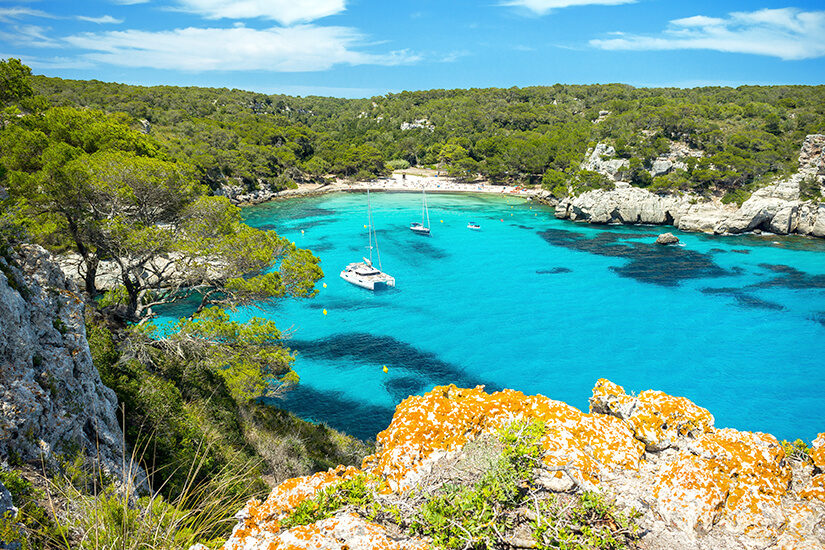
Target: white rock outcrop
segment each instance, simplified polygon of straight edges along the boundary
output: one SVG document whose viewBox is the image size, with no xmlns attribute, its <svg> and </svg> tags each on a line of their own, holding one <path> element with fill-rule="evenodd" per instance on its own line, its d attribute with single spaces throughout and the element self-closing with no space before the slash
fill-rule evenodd
<svg viewBox="0 0 825 550">
<path fill-rule="evenodd" d="M 688 195 L 660 195 L 617 181 L 614 191 L 593 190 L 576 197 L 563 198 L 557 205 L 555 214 L 557 218 L 601 224 L 643 224 L 672 225 L 681 230 L 722 234 L 735 234 L 759 230 L 781 235 L 796 234 L 825 237 L 825 203 L 801 200 L 800 185 L 814 177 L 821 187 L 825 180 L 825 147 L 825 135 L 811 135 L 805 140 L 799 156 L 799 171 L 788 178 L 758 189 L 739 208 Z M 600 144 L 582 166 L 592 166 L 604 171 L 604 166 L 591 162 L 596 152 L 607 155 L 613 149 Z M 663 160 L 658 164 L 653 163 L 657 170 L 665 170 L 667 163 Z M 678 154 L 690 154 L 683 151 Z"/>
<path fill-rule="evenodd" d="M 93 363 L 86 337 L 83 302 L 73 282 L 67 280 L 48 252 L 39 246 L 23 245 L 19 253 L 0 258 L 0 396 L 0 457 L 14 456 L 20 460 L 39 464 L 42 459 L 48 463 L 58 453 L 80 450 L 109 474 L 122 480 L 123 436 L 116 417 L 117 398 L 114 392 L 103 384 Z"/>
</svg>

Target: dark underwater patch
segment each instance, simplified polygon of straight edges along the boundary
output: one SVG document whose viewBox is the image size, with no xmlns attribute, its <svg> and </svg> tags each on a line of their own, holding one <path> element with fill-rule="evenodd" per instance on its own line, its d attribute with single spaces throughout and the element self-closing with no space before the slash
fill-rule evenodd
<svg viewBox="0 0 825 550">
<path fill-rule="evenodd" d="M 433 387 L 427 384 L 423 379 L 417 377 L 407 376 L 393 376 L 392 370 L 384 375 L 386 378 L 383 385 L 392 397 L 394 402 L 399 403 L 403 400 L 412 395 L 420 395 Z"/>
<path fill-rule="evenodd" d="M 744 307 L 777 311 L 785 310 L 786 308 L 780 304 L 773 302 L 761 299 L 744 291 L 743 289 L 726 287 L 728 288 L 707 288 L 701 289 L 701 293 L 709 295 L 721 295 L 733 297 L 739 305 Z"/>
<path fill-rule="evenodd" d="M 366 333 L 342 333 L 318 340 L 305 341 L 293 340 L 289 342 L 289 347 L 303 355 L 312 358 L 345 362 L 355 360 L 364 363 L 380 366 L 386 365 L 389 369 L 401 373 L 414 373 L 422 382 L 422 387 L 429 387 L 437 385 L 455 384 L 459 387 L 474 387 L 478 385 L 485 385 L 488 391 L 497 391 L 501 388 L 469 375 L 460 367 L 442 360 L 434 353 L 422 351 L 407 343 L 388 336 L 377 336 Z"/>
<path fill-rule="evenodd" d="M 573 271 L 569 268 L 563 267 L 555 267 L 553 268 L 536 270 L 536 274 L 554 274 L 569 273 Z"/>
<path fill-rule="evenodd" d="M 818 312 L 813 314 L 810 318 L 811 320 L 820 324 L 824 327 L 825 327 L 825 311 L 821 312 Z"/>
<path fill-rule="evenodd" d="M 333 428 L 363 440 L 370 440 L 375 438 L 376 434 L 388 427 L 394 413 L 394 407 L 377 406 L 347 398 L 340 392 L 326 391 L 320 391 L 298 384 L 295 388 L 286 393 L 282 399 L 275 399 L 265 400 L 270 405 L 291 411 L 299 417 L 316 422 L 323 422 Z"/>
<path fill-rule="evenodd" d="M 441 260 L 450 256 L 442 249 L 433 245 L 428 237 L 417 235 L 410 235 L 413 237 L 417 237 L 417 239 L 407 242 L 404 246 L 400 248 L 399 252 L 407 251 L 426 258 L 436 260 Z"/>
<path fill-rule="evenodd" d="M 784 288 L 800 290 L 809 289 L 825 289 L 825 275 L 812 275 L 786 265 L 762 264 L 758 264 L 762 268 L 777 274 L 777 276 L 767 281 L 753 285 L 752 286 L 760 288 L 780 287 Z"/>
<path fill-rule="evenodd" d="M 593 237 L 564 230 L 550 229 L 537 233 L 552 245 L 603 256 L 629 259 L 626 265 L 610 268 L 620 276 L 632 278 L 640 282 L 669 287 L 679 285 L 683 280 L 726 276 L 730 274 L 715 263 L 709 254 L 704 254 L 681 247 L 663 246 L 648 242 L 639 242 L 638 239 L 650 237 L 646 234 L 611 232 L 602 232 Z"/>
</svg>

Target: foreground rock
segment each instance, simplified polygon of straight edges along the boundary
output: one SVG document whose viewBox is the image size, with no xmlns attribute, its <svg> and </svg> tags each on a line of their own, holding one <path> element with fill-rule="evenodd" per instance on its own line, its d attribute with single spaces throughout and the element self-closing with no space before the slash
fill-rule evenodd
<svg viewBox="0 0 825 550">
<path fill-rule="evenodd" d="M 75 451 L 80 451 L 110 475 L 122 480 L 123 436 L 116 417 L 117 399 L 113 391 L 104 386 L 94 365 L 86 339 L 83 303 L 74 284 L 70 282 L 44 249 L 38 246 L 23 245 L 19 254 L 0 259 L 0 391 L 0 459 L 14 458 L 40 467 L 43 460 L 48 464 L 59 454 L 70 460 Z"/>
<path fill-rule="evenodd" d="M 712 414 L 684 398 L 649 390 L 633 397 L 608 380 L 600 380 L 592 392 L 589 414 L 542 396 L 529 396 L 510 390 L 488 394 L 481 388 L 438 387 L 423 396 L 411 396 L 398 406 L 391 425 L 377 437 L 377 453 L 365 459 L 361 470 L 342 467 L 303 478 L 291 479 L 275 488 L 265 502 L 251 501 L 242 512 L 226 549 L 327 548 L 424 548 L 430 542 L 398 531 L 392 532 L 345 509 L 324 521 L 284 530 L 280 523 L 300 503 L 325 488 L 363 472 L 383 480 L 400 506 L 434 478 L 444 480 L 455 474 L 456 461 L 487 435 L 515 421 L 538 420 L 544 421 L 543 458 L 537 482 L 547 491 L 573 493 L 592 488 L 613 495 L 620 507 L 641 511 L 643 534 L 637 546 L 650 549 L 825 548 L 825 433 L 815 440 L 812 461 L 791 460 L 773 435 L 715 428 Z"/>
</svg>

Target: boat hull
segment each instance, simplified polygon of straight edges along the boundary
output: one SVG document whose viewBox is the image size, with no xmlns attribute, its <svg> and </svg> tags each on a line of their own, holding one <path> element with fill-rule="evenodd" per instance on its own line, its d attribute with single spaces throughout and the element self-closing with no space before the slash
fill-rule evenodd
<svg viewBox="0 0 825 550">
<path fill-rule="evenodd" d="M 340 274 L 340 277 L 351 284 L 373 291 L 395 286 L 395 279 L 391 276 L 363 263 L 349 264 Z"/>
</svg>

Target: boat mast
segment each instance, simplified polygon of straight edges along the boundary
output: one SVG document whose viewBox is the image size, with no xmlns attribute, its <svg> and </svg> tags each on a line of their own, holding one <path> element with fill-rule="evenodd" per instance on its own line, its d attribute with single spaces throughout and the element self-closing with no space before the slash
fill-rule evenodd
<svg viewBox="0 0 825 550">
<path fill-rule="evenodd" d="M 430 227 L 430 223 L 427 205 L 426 200 L 426 196 L 424 188 L 422 186 L 423 202 L 422 222 L 423 224 L 424 218 L 424 214 L 426 214 L 426 228 L 429 229 Z"/>
<path fill-rule="evenodd" d="M 370 263 L 372 263 L 372 242 L 374 237 L 376 253 L 379 264 L 379 271 L 382 270 L 381 262 L 380 257 L 380 251 L 378 248 L 377 238 L 377 234 L 374 228 L 371 216 L 371 209 L 369 195 L 369 188 L 367 191 L 368 210 L 369 232 Z"/>
</svg>

